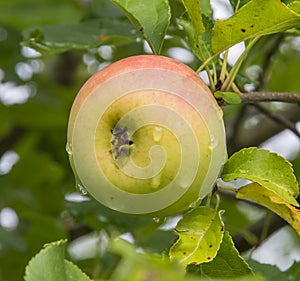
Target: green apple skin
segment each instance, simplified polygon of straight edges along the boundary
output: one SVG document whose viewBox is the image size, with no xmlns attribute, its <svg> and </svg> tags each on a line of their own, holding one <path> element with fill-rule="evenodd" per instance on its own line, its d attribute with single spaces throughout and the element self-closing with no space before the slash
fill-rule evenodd
<svg viewBox="0 0 300 281">
<path fill-rule="evenodd" d="M 222 112 L 208 88 L 195 72 L 185 65 L 172 59 L 161 56 L 149 55 L 142 55 L 127 58 L 114 63 L 96 73 L 83 85 L 74 102 L 70 114 L 68 128 L 68 142 L 67 146 L 71 165 L 77 179 L 94 198 L 104 205 L 119 212 L 137 215 L 154 216 L 152 217 L 174 215 L 185 211 L 205 197 L 211 190 L 223 166 L 226 156 L 225 133 Z"/>
</svg>

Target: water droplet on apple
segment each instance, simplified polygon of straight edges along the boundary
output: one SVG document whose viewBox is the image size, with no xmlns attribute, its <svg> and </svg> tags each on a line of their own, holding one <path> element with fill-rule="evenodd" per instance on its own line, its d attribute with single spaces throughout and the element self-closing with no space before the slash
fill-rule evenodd
<svg viewBox="0 0 300 281">
<path fill-rule="evenodd" d="M 66 150 L 70 158 L 71 155 L 72 157 L 72 143 L 69 143 L 69 141 L 66 145 Z"/>
<path fill-rule="evenodd" d="M 161 140 L 163 133 L 162 128 L 160 127 L 154 127 L 153 134 L 153 138 L 155 142 L 159 142 Z"/>
<path fill-rule="evenodd" d="M 154 217 L 153 220 L 154 222 L 160 225 L 164 223 L 166 221 L 166 217 Z"/>
<path fill-rule="evenodd" d="M 198 199 L 190 204 L 189 207 L 190 208 L 195 208 L 201 203 L 202 199 L 198 198 L 200 199 Z"/>
<path fill-rule="evenodd" d="M 77 180 L 76 181 L 76 187 L 80 193 L 84 194 L 82 195 L 87 195 L 87 191 L 84 187 L 82 183 Z"/>
<path fill-rule="evenodd" d="M 211 134 L 210 141 L 209 149 L 213 150 L 214 149 L 215 149 L 218 144 L 218 141 L 213 134 L 212 136 Z"/>
<path fill-rule="evenodd" d="M 182 188 L 185 189 L 189 188 L 191 184 L 191 180 L 188 178 L 184 179 L 186 178 L 183 178 L 178 181 L 178 185 Z"/>
</svg>

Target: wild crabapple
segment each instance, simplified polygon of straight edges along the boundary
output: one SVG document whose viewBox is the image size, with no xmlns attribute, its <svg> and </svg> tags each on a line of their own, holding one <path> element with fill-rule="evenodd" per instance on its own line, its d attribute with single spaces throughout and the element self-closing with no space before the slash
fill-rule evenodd
<svg viewBox="0 0 300 281">
<path fill-rule="evenodd" d="M 185 211 L 198 202 L 210 192 L 221 170 L 226 157 L 225 133 L 222 112 L 208 88 L 195 72 L 185 65 L 167 57 L 151 55 L 142 55 L 127 58 L 114 63 L 96 73 L 83 85 L 74 102 L 71 110 L 68 127 L 68 142 L 67 146 L 72 167 L 77 179 L 94 198 L 104 205 L 120 212 L 138 215 L 157 216 L 173 215 Z"/>
</svg>

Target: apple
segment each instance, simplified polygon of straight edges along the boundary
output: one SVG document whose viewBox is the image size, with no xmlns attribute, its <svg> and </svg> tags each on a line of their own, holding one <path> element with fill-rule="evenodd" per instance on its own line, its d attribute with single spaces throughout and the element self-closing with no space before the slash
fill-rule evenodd
<svg viewBox="0 0 300 281">
<path fill-rule="evenodd" d="M 187 66 L 167 57 L 152 55 L 142 55 L 127 58 L 111 64 L 93 75 L 81 88 L 73 104 L 69 119 L 67 148 L 71 164 L 77 180 L 94 198 L 104 205 L 119 212 L 137 215 L 158 216 L 174 215 L 184 211 L 195 205 L 210 192 L 223 166 L 226 156 L 225 134 L 222 111 L 208 88 L 195 72 Z"/>
</svg>

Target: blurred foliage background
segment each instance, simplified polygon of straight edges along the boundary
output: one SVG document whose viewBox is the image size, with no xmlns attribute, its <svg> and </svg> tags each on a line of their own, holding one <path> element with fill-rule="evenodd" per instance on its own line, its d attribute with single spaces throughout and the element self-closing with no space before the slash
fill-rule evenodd
<svg viewBox="0 0 300 281">
<path fill-rule="evenodd" d="M 113 268 L 114 258 L 105 254 L 101 243 L 112 235 L 128 233 L 134 237 L 137 245 L 159 253 L 174 242 L 175 236 L 167 225 L 172 224 L 172 217 L 166 221 L 130 217 L 108 210 L 76 189 L 76 185 L 65 150 L 68 115 L 74 98 L 83 83 L 95 72 L 112 62 L 128 56 L 149 53 L 149 49 L 121 11 L 108 0 L 0 0 L 0 281 L 23 280 L 24 269 L 30 258 L 38 252 L 44 243 L 67 237 L 70 241 L 69 256 L 84 270 L 93 277 L 109 275 Z M 263 37 L 246 59 L 238 78 L 238 83 L 242 89 L 293 92 L 300 93 L 300 37 L 286 33 Z M 286 132 L 275 139 L 273 137 L 284 130 L 285 126 L 261 112 L 260 108 L 253 105 L 224 106 L 225 120 L 228 136 L 228 149 L 229 155 L 243 147 L 263 145 L 280 152 L 294 164 L 296 175 L 300 179 L 300 137 Z M 272 217 L 259 207 L 236 201 L 228 195 L 223 195 L 221 203 L 226 210 L 224 217 L 227 228 L 235 238 L 239 250 L 245 250 L 241 237 L 246 237 L 255 244 L 259 242 L 245 229 L 258 227 L 267 219 L 273 223 Z M 178 25 L 176 19 L 184 11 L 180 1 L 170 0 L 173 18 L 161 54 L 180 60 L 195 69 L 201 64 L 188 49 L 185 35 Z M 39 32 L 34 26 L 57 24 L 57 37 L 74 36 L 74 45 L 62 45 L 43 54 L 21 44 L 29 32 Z M 292 125 L 300 121 L 300 105 L 277 103 L 263 104 L 272 113 L 287 119 Z M 289 228 L 290 237 L 288 243 L 295 249 L 300 249 L 300 239 Z M 60 25 L 70 24 L 69 34 L 59 34 Z M 282 222 L 276 220 L 269 233 L 284 226 Z M 81 28 L 87 28 L 87 38 L 76 37 Z M 77 250 L 78 240 L 85 239 L 91 242 Z M 98 23 L 98 30 L 87 27 L 93 21 Z M 99 247 L 90 247 L 96 243 Z"/>
</svg>

